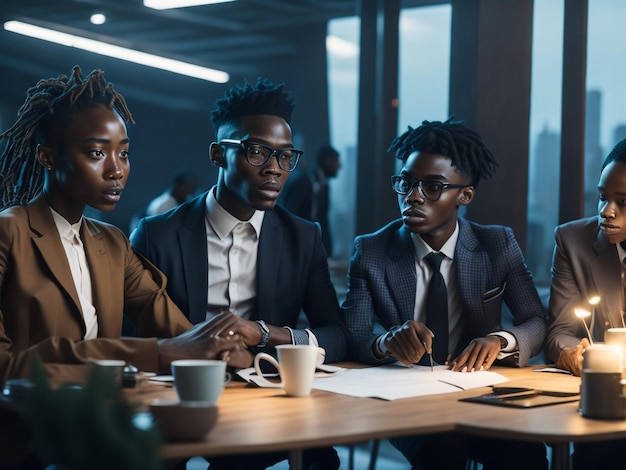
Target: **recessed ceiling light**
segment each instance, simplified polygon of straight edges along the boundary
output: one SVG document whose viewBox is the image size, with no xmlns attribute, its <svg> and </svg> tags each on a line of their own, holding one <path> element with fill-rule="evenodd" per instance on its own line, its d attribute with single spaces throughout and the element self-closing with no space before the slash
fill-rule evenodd
<svg viewBox="0 0 626 470">
<path fill-rule="evenodd" d="M 218 83 L 226 83 L 230 78 L 228 73 L 221 71 L 155 55 L 102 42 L 18 21 L 8 21 L 3 24 L 5 30 L 67 46 L 76 48 L 111 57 L 128 61 L 180 74 Z"/>
<path fill-rule="evenodd" d="M 178 8 L 203 5 L 222 3 L 230 2 L 235 0 L 144 0 L 143 2 L 146 7 L 159 10 Z"/>
<path fill-rule="evenodd" d="M 106 17 L 105 15 L 100 13 L 96 13 L 96 14 L 91 15 L 90 20 L 92 24 L 99 25 L 104 24 L 106 21 Z"/>
</svg>

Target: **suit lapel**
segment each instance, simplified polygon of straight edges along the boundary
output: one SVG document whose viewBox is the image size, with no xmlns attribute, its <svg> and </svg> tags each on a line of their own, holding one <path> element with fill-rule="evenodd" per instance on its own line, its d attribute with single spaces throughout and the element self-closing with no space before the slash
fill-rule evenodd
<svg viewBox="0 0 626 470">
<path fill-rule="evenodd" d="M 206 193 L 203 197 L 198 197 L 195 204 L 191 207 L 177 233 L 180 257 L 182 261 L 191 323 L 195 324 L 205 320 L 208 294 L 208 263 L 203 260 L 208 260 L 205 218 L 205 207 Z"/>
<path fill-rule="evenodd" d="M 397 307 L 400 318 L 398 323 L 411 319 L 413 319 L 416 293 L 416 279 L 415 248 L 409 232 L 403 225 L 395 234 L 388 253 L 392 261 L 385 266 L 385 281 Z"/>
<path fill-rule="evenodd" d="M 486 291 L 486 285 L 485 283 L 489 276 L 489 259 L 486 252 L 479 250 L 479 243 L 474 233 L 465 219 L 459 218 L 459 233 L 457 243 L 455 249 L 455 258 L 457 285 L 460 297 L 465 304 L 465 299 L 473 298 L 477 295 L 481 296 Z M 478 277 L 476 273 L 485 273 Z"/>
<path fill-rule="evenodd" d="M 108 336 L 119 334 L 119 331 L 112 331 L 116 326 L 107 324 L 107 319 L 119 318 L 113 311 L 112 294 L 114 290 L 114 281 L 112 277 L 117 270 L 112 269 L 110 265 L 110 258 L 105 245 L 102 234 L 96 225 L 87 219 L 84 219 L 81 229 L 81 238 L 84 246 L 86 259 L 88 264 L 91 278 L 92 290 L 92 299 L 98 318 L 99 336 Z M 123 264 L 125 260 L 114 260 Z"/>
<path fill-rule="evenodd" d="M 80 319 L 84 327 L 84 321 L 82 321 L 82 313 L 78 296 L 74 283 L 73 278 L 61 240 L 49 207 L 43 195 L 39 195 L 33 202 L 26 206 L 28 212 L 29 222 L 32 233 L 32 239 L 35 247 L 52 276 L 71 300 L 75 308 L 71 310 L 73 315 L 77 315 Z"/>
<path fill-rule="evenodd" d="M 623 302 L 622 267 L 618 256 L 616 247 L 610 244 L 597 228 L 597 237 L 593 247 L 598 256 L 590 261 L 591 271 L 594 283 L 598 290 L 602 292 L 601 301 L 602 308 L 595 308 L 596 315 L 601 314 L 603 318 L 595 318 L 594 324 L 603 332 L 606 328 L 603 323 L 608 322 L 609 327 L 622 327 L 622 321 L 621 316 L 624 307 Z M 594 332 L 594 337 L 602 339 L 603 335 L 598 336 Z"/>
</svg>

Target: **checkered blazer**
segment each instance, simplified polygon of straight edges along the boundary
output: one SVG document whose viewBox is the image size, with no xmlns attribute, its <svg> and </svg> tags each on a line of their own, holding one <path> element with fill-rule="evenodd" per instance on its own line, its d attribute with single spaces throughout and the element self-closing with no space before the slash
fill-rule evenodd
<svg viewBox="0 0 626 470">
<path fill-rule="evenodd" d="M 513 327 L 506 329 L 517 338 L 519 353 L 516 366 L 525 366 L 530 357 L 540 352 L 546 335 L 546 315 L 520 248 L 510 228 L 501 226 L 484 226 L 459 218 L 459 234 L 455 252 L 458 291 L 466 321 L 461 341 L 455 353 L 460 352 L 473 338 L 485 336 L 489 333 L 502 330 L 502 301 L 506 303 L 513 315 Z M 354 338 L 353 359 L 372 364 L 384 362 L 376 358 L 372 352 L 372 345 L 380 333 L 373 331 L 377 320 L 386 331 L 413 318 L 416 289 L 415 249 L 409 232 L 399 218 L 374 233 L 356 237 L 348 277 L 348 291 L 342 310 L 346 323 Z"/>
</svg>

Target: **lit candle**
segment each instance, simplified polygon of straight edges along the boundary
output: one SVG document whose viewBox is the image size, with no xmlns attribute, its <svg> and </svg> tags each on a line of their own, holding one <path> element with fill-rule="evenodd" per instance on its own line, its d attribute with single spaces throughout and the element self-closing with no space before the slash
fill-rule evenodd
<svg viewBox="0 0 626 470">
<path fill-rule="evenodd" d="M 626 367 L 626 328 L 609 328 L 605 333 L 605 344 L 617 347 L 620 350 L 622 358 L 622 367 Z"/>
<path fill-rule="evenodd" d="M 610 345 L 597 343 L 586 348 L 583 354 L 583 370 L 587 370 L 595 372 L 621 373 L 621 354 L 618 348 Z"/>
<path fill-rule="evenodd" d="M 591 312 L 588 311 L 580 308 L 575 308 L 575 313 L 578 318 L 580 318 L 584 326 L 587 333 L 590 344 L 593 344 L 593 341 L 592 336 L 586 323 L 585 318 L 591 315 Z"/>
</svg>

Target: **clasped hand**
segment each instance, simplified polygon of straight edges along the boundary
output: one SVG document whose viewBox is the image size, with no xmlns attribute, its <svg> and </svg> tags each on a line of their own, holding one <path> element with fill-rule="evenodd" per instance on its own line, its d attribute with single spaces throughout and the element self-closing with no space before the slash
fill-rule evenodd
<svg viewBox="0 0 626 470">
<path fill-rule="evenodd" d="M 220 359 L 226 361 L 229 366 L 237 368 L 246 368 L 251 366 L 253 361 L 253 354 L 248 350 L 248 346 L 256 344 L 260 341 L 260 331 L 257 324 L 243 319 L 228 311 L 219 314 L 211 320 L 195 325 L 184 333 L 172 338 L 163 338 L 158 341 L 161 368 L 167 371 L 172 360 L 193 358 L 204 359 Z"/>
<path fill-rule="evenodd" d="M 221 312 L 210 321 L 210 331 L 216 337 L 220 337 L 237 335 L 242 342 L 247 346 L 255 346 L 261 342 L 261 331 L 258 324 L 253 321 L 246 320 L 230 311 L 226 310 Z"/>
<path fill-rule="evenodd" d="M 561 352 L 557 361 L 556 366 L 558 368 L 570 371 L 576 376 L 581 376 L 583 364 L 583 353 L 586 348 L 589 347 L 590 343 L 587 338 L 583 338 L 579 344 L 574 347 L 564 348 Z"/>
</svg>

